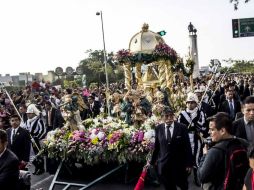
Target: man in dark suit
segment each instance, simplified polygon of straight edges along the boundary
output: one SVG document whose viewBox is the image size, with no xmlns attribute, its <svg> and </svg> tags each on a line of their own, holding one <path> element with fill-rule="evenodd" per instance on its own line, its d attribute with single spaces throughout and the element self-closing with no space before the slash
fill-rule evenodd
<svg viewBox="0 0 254 190">
<path fill-rule="evenodd" d="M 26 122 L 28 118 L 26 113 L 27 109 L 27 106 L 24 104 L 20 104 L 19 107 L 19 111 L 21 116 L 24 123 Z"/>
<path fill-rule="evenodd" d="M 60 110 L 53 107 L 52 106 L 51 102 L 50 101 L 46 101 L 45 103 L 46 117 L 46 121 L 47 131 L 49 131 L 54 130 L 54 129 L 63 127 L 64 123 L 64 119 L 61 114 Z"/>
<path fill-rule="evenodd" d="M 223 101 L 219 107 L 219 111 L 221 112 L 225 112 L 228 113 L 232 121 L 234 121 L 236 114 L 236 113 L 241 112 L 241 105 L 239 101 L 233 98 L 234 94 L 234 92 L 230 90 L 229 89 L 226 93 L 226 100 Z"/>
<path fill-rule="evenodd" d="M 1 129 L 0 130 L 0 189 L 6 190 L 4 189 L 16 190 L 17 188 L 19 176 L 19 167 L 18 169 L 19 163 L 18 159 L 15 154 L 8 149 L 7 148 L 7 135 L 5 131 Z"/>
<path fill-rule="evenodd" d="M 186 126 L 175 121 L 174 120 L 174 113 L 170 108 L 166 106 L 163 111 L 162 114 L 163 123 L 157 126 L 155 130 L 155 147 L 153 155 L 150 164 L 153 165 L 157 162 L 158 172 L 161 182 L 164 186 L 166 190 L 176 190 L 177 186 L 184 190 L 188 190 L 188 183 L 187 179 L 188 175 L 191 171 L 192 165 L 193 165 L 191 147 L 189 138 L 187 128 Z"/>
<path fill-rule="evenodd" d="M 11 128 L 7 129 L 8 143 L 8 148 L 12 151 L 13 151 L 16 156 L 18 157 L 20 163 L 20 169 L 25 169 L 26 164 L 29 162 L 30 150 L 31 146 L 31 142 L 29 134 L 29 132 L 21 127 L 20 126 L 21 120 L 18 115 L 14 114 L 10 117 L 10 122 Z"/>
<path fill-rule="evenodd" d="M 243 118 L 237 119 L 239 120 L 234 121 L 233 126 L 233 131 L 236 136 L 247 140 L 249 143 L 254 145 L 254 96 L 247 96 L 243 103 Z"/>
<path fill-rule="evenodd" d="M 94 118 L 98 115 L 100 114 L 100 109 L 101 105 L 99 101 L 96 101 L 94 95 L 93 97 L 92 95 L 88 97 L 88 109 L 89 107 L 88 111 L 88 115 L 93 118 Z"/>
</svg>

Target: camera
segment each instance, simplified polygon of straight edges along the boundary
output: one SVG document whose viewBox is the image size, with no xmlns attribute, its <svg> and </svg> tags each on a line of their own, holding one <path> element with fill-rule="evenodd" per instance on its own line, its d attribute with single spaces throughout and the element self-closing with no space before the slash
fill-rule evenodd
<svg viewBox="0 0 254 190">
<path fill-rule="evenodd" d="M 211 137 L 208 137 L 204 139 L 203 142 L 206 146 L 207 144 L 208 149 L 212 148 L 211 147 L 215 145 L 215 142 L 213 142 Z"/>
</svg>

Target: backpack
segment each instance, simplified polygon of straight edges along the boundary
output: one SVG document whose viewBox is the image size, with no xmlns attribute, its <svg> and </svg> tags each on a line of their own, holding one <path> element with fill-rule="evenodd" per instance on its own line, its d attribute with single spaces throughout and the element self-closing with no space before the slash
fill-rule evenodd
<svg viewBox="0 0 254 190">
<path fill-rule="evenodd" d="M 219 148 L 217 149 L 222 149 L 225 153 L 225 176 L 223 189 L 226 190 L 242 190 L 243 185 L 245 176 L 249 168 L 249 160 L 247 155 L 247 151 L 246 149 L 239 139 L 235 138 L 233 139 L 228 141 L 225 147 L 223 148 Z"/>
</svg>

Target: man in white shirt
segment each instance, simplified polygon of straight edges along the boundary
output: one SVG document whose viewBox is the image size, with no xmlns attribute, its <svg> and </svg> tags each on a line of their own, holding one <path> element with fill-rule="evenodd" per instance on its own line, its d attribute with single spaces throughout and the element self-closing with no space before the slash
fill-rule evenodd
<svg viewBox="0 0 254 190">
<path fill-rule="evenodd" d="M 20 169 L 25 169 L 27 162 L 29 162 L 30 151 L 31 143 L 30 139 L 29 132 L 21 127 L 20 128 L 21 120 L 18 115 L 14 114 L 10 117 L 10 120 L 11 128 L 8 128 L 6 132 L 7 132 L 8 138 L 8 148 L 18 157 L 20 164 Z"/>
<path fill-rule="evenodd" d="M 177 185 L 182 190 L 188 190 L 188 183 L 187 179 L 188 175 L 191 171 L 193 164 L 192 154 L 191 149 L 190 141 L 187 130 L 186 126 L 175 121 L 174 120 L 174 112 L 168 107 L 166 105 L 162 113 L 162 118 L 163 122 L 156 127 L 155 132 L 155 147 L 151 162 L 151 165 L 154 165 L 157 161 L 159 177 L 166 190 L 175 190 Z"/>
</svg>

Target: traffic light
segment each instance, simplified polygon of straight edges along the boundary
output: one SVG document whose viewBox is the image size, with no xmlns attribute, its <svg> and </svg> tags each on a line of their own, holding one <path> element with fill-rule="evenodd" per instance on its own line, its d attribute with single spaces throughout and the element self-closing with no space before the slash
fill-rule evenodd
<svg viewBox="0 0 254 190">
<path fill-rule="evenodd" d="M 233 38 L 238 38 L 240 34 L 238 33 L 240 33 L 239 28 L 239 20 L 237 19 L 233 19 L 232 22 L 232 28 L 233 34 Z"/>
<path fill-rule="evenodd" d="M 160 31 L 156 33 L 159 34 L 161 36 L 162 36 L 166 35 L 166 31 L 162 30 L 164 31 Z"/>
</svg>

